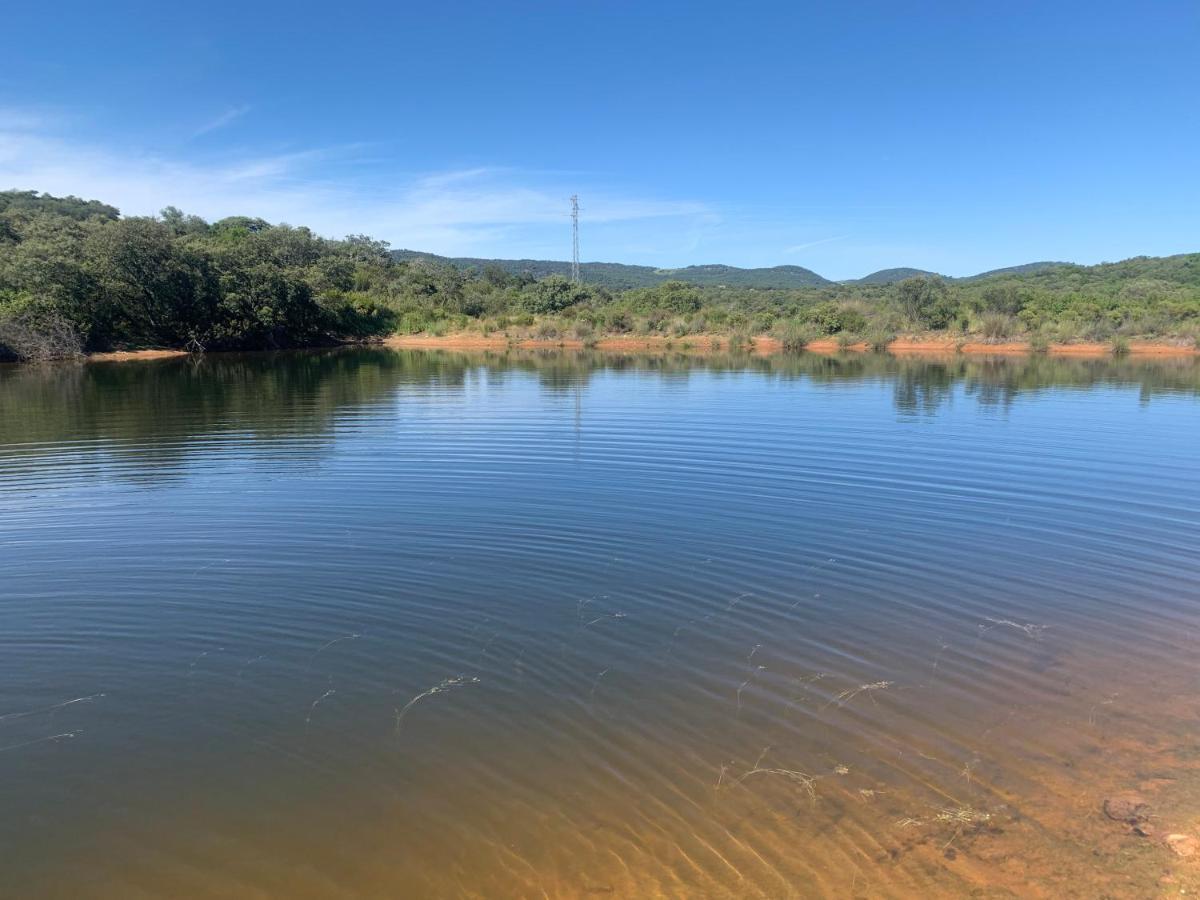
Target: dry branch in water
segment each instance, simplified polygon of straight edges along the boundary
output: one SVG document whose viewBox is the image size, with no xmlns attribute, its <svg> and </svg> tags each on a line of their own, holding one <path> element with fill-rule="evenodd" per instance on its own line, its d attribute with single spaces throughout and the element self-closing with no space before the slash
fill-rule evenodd
<svg viewBox="0 0 1200 900">
<path fill-rule="evenodd" d="M 361 633 L 353 633 L 341 636 L 329 641 L 322 645 L 313 653 L 308 662 L 306 669 L 310 669 L 317 656 L 330 647 L 340 642 L 344 641 L 355 640 L 361 637 Z"/>
<path fill-rule="evenodd" d="M 756 679 L 758 674 L 767 668 L 761 665 L 751 672 L 749 677 L 739 686 L 736 692 L 736 701 L 737 709 L 740 713 L 742 706 L 742 692 Z"/>
<path fill-rule="evenodd" d="M 49 712 L 75 704 L 90 701 L 97 698 L 104 697 L 105 693 L 96 693 L 96 694 L 80 697 L 49 706 L 27 711 L 0 715 L 0 722 L 35 715 L 40 713 Z"/>
<path fill-rule="evenodd" d="M 24 311 L 0 318 L 0 362 L 10 357 L 20 360 L 39 361 L 69 358 L 81 355 L 83 350 L 83 340 L 77 329 L 65 318 L 56 314 L 45 312 Z"/>
<path fill-rule="evenodd" d="M 246 661 L 238 670 L 236 677 L 241 678 L 245 670 L 256 663 L 266 659 L 266 655 L 260 655 Z"/>
<path fill-rule="evenodd" d="M 834 704 L 840 707 L 846 704 L 860 694 L 868 693 L 874 703 L 874 698 L 870 695 L 876 691 L 886 689 L 894 684 L 890 681 L 879 681 L 873 683 L 861 685 L 856 688 L 845 690 L 837 695 L 825 704 L 822 709 Z"/>
<path fill-rule="evenodd" d="M 592 682 L 589 694 L 589 702 L 594 701 L 596 689 L 601 678 L 609 672 L 611 668 L 606 668 L 597 673 Z"/>
<path fill-rule="evenodd" d="M 768 745 L 762 752 L 752 768 L 734 780 L 731 784 L 740 785 L 749 778 L 756 775 L 773 775 L 782 777 L 802 787 L 815 803 L 816 797 L 814 786 L 818 776 L 813 776 L 797 770 L 791 770 L 774 767 L 763 767 L 762 762 L 771 749 Z M 722 765 L 717 787 L 720 788 L 727 767 Z"/>
<path fill-rule="evenodd" d="M 307 730 L 311 722 L 312 717 L 318 705 L 324 700 L 335 693 L 337 692 L 331 688 L 319 697 L 311 704 L 310 709 L 305 721 L 306 730 Z"/>
<path fill-rule="evenodd" d="M 187 677 L 187 683 L 189 687 L 193 686 L 193 677 L 198 665 L 209 656 L 210 650 L 206 649 L 198 654 L 193 659 L 188 666 Z M 225 647 L 216 647 L 214 652 L 221 653 L 225 651 Z"/>
<path fill-rule="evenodd" d="M 4 752 L 47 742 L 57 742 L 64 739 L 73 738 L 82 731 L 74 731 L 76 732 L 63 733 L 40 738 L 6 746 L 0 747 L 0 752 Z"/>
<path fill-rule="evenodd" d="M 922 826 L 930 824 L 954 825 L 953 833 L 942 849 L 949 848 L 961 835 L 964 829 L 969 826 L 979 826 L 989 821 L 993 817 L 990 813 L 978 810 L 968 806 L 940 808 L 930 819 L 907 817 L 896 822 L 897 827 L 905 828 Z"/>
<path fill-rule="evenodd" d="M 585 623 L 584 627 L 589 627 L 607 619 L 622 619 L 626 617 L 626 613 L 622 612 L 615 612 L 617 613 L 605 614 L 595 618 Z"/>
<path fill-rule="evenodd" d="M 991 627 L 1000 626 L 1010 627 L 1022 632 L 1027 636 L 1034 639 L 1040 639 L 1042 634 L 1049 626 L 1030 623 L 1020 623 L 1007 619 L 1000 619 L 989 617 L 985 617 L 987 622 L 993 623 Z M 988 626 L 980 626 L 982 631 L 991 630 Z"/>
<path fill-rule="evenodd" d="M 479 683 L 480 678 L 460 675 L 445 680 L 425 691 L 416 695 L 405 706 L 396 708 L 395 713 L 395 735 L 399 736 L 403 719 L 408 712 L 416 703 L 425 698 L 436 694 L 443 693 L 458 687 Z"/>
</svg>

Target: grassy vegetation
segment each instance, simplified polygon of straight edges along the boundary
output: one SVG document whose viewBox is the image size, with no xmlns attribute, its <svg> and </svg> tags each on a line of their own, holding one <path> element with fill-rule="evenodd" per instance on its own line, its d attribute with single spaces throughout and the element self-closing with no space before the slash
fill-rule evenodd
<svg viewBox="0 0 1200 900">
<path fill-rule="evenodd" d="M 1041 349 L 1053 342 L 1100 341 L 1122 354 L 1132 339 L 1159 338 L 1195 344 L 1200 334 L 1200 254 L 1136 259 L 1090 267 L 1046 263 L 959 281 L 921 275 L 893 283 L 821 283 L 786 289 L 691 283 L 673 278 L 623 290 L 572 282 L 557 273 L 538 278 L 494 265 L 466 269 L 422 257 L 397 259 L 384 243 L 360 235 L 331 241 L 302 228 L 235 216 L 212 224 L 169 207 L 159 217 L 124 217 L 103 203 L 23 192 L 0 193 L 0 358 L 44 358 L 91 350 L 179 347 L 198 349 L 250 349 L 315 345 L 394 334 L 472 332 L 513 338 L 574 339 L 590 344 L 604 336 L 663 336 L 679 346 L 749 348 L 756 336 L 773 335 L 795 351 L 820 338 L 881 348 L 897 336 L 938 334 L 955 341 L 1022 339 Z"/>
</svg>

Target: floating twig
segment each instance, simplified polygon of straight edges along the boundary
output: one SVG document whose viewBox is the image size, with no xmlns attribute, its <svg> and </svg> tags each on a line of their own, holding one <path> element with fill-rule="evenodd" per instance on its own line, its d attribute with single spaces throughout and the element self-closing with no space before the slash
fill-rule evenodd
<svg viewBox="0 0 1200 900">
<path fill-rule="evenodd" d="M 306 730 L 307 730 L 311 722 L 312 717 L 318 705 L 328 697 L 336 693 L 336 690 L 331 688 L 324 693 L 311 704 L 310 709 L 305 721 Z"/>
<path fill-rule="evenodd" d="M 60 740 L 73 738 L 82 731 L 76 731 L 67 733 L 58 734 L 36 739 L 1 747 L 0 752 L 4 752 L 47 742 L 56 742 Z"/>
<path fill-rule="evenodd" d="M 360 633 L 352 633 L 346 635 L 340 636 L 321 645 L 311 656 L 306 667 L 306 671 L 310 669 L 317 656 L 330 647 L 340 642 L 358 639 L 363 635 Z"/>
<path fill-rule="evenodd" d="M 841 692 L 825 704 L 822 709 L 834 704 L 841 707 L 863 693 L 867 693 L 874 703 L 873 692 L 886 689 L 894 684 L 890 681 L 879 681 L 873 683 L 865 684 L 858 687 Z"/>
<path fill-rule="evenodd" d="M 105 693 L 97 693 L 95 694 L 76 698 L 56 704 L 32 710 L 0 715 L 0 722 L 26 717 L 63 708 L 78 703 L 90 701 L 97 698 L 104 697 Z"/>
<path fill-rule="evenodd" d="M 622 619 L 626 617 L 626 613 L 622 612 L 613 613 L 602 615 L 585 623 L 584 627 L 589 627 L 607 619 Z"/>
<path fill-rule="evenodd" d="M 1030 623 L 1021 623 L 1007 619 L 999 619 L 991 617 L 985 617 L 986 621 L 992 623 L 992 627 L 999 626 L 1003 626 L 1010 627 L 1019 631 L 1023 632 L 1026 636 L 1036 640 L 1040 639 L 1042 634 L 1049 626 Z M 989 630 L 986 626 L 980 626 L 984 631 Z"/>
<path fill-rule="evenodd" d="M 396 708 L 395 715 L 395 735 L 399 736 L 404 717 L 415 704 L 424 698 L 451 690 L 457 687 L 479 683 L 480 678 L 460 675 L 446 679 L 427 690 L 418 694 L 402 707 Z"/>
</svg>

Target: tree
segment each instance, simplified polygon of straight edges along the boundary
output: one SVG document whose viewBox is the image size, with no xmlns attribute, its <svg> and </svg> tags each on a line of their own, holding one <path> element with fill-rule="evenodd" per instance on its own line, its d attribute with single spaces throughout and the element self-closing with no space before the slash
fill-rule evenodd
<svg viewBox="0 0 1200 900">
<path fill-rule="evenodd" d="M 904 314 L 915 324 L 937 329 L 946 327 L 954 318 L 956 309 L 944 279 L 936 277 L 913 277 L 899 282 L 896 288 L 897 299 Z"/>
<path fill-rule="evenodd" d="M 196 234 L 208 233 L 209 227 L 205 220 L 195 215 L 187 215 L 174 206 L 169 206 L 160 211 L 160 218 L 175 235 Z"/>
<path fill-rule="evenodd" d="M 81 221 L 94 218 L 115 220 L 120 216 L 117 208 L 94 200 L 86 201 L 74 196 L 58 197 L 36 191 L 0 191 L 0 213 L 23 214 L 27 215 L 48 214 Z"/>
<path fill-rule="evenodd" d="M 1027 302 L 1027 296 L 1014 284 L 1009 283 L 990 286 L 983 290 L 978 304 L 981 311 L 999 313 L 1010 316 L 1016 316 Z"/>
<path fill-rule="evenodd" d="M 525 287 L 520 294 L 520 306 L 530 313 L 541 315 L 559 312 L 586 299 L 588 294 L 585 288 L 570 281 L 562 275 L 554 274 Z"/>
<path fill-rule="evenodd" d="M 348 235 L 343 243 L 350 257 L 357 261 L 382 263 L 390 260 L 390 244 L 386 241 L 373 239 L 363 234 Z"/>
<path fill-rule="evenodd" d="M 654 288 L 656 302 L 659 307 L 677 314 L 684 314 L 698 310 L 701 305 L 700 293 L 694 285 L 678 280 L 668 280 Z"/>
<path fill-rule="evenodd" d="M 216 288 L 203 255 L 175 243 L 172 230 L 165 223 L 149 218 L 131 218 L 105 223 L 91 232 L 84 244 L 85 268 L 98 285 L 98 306 L 92 312 L 93 321 L 103 339 L 130 341 L 141 345 L 160 346 L 179 346 L 197 336 L 211 320 L 216 300 Z"/>
</svg>

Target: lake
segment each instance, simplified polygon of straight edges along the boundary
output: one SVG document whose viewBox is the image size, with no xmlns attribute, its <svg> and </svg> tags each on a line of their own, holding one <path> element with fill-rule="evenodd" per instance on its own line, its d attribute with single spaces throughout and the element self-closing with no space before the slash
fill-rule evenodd
<svg viewBox="0 0 1200 900">
<path fill-rule="evenodd" d="M 1200 467 L 1200 365 L 1194 359 L 906 358 L 876 355 L 697 358 L 347 350 L 0 369 L 0 830 L 7 897 L 964 897 L 1140 897 L 1200 889 L 1200 868 L 1162 840 L 1200 827 Z M 1152 812 L 1135 825 L 1104 815 L 1104 800 L 1135 791 Z"/>
</svg>

